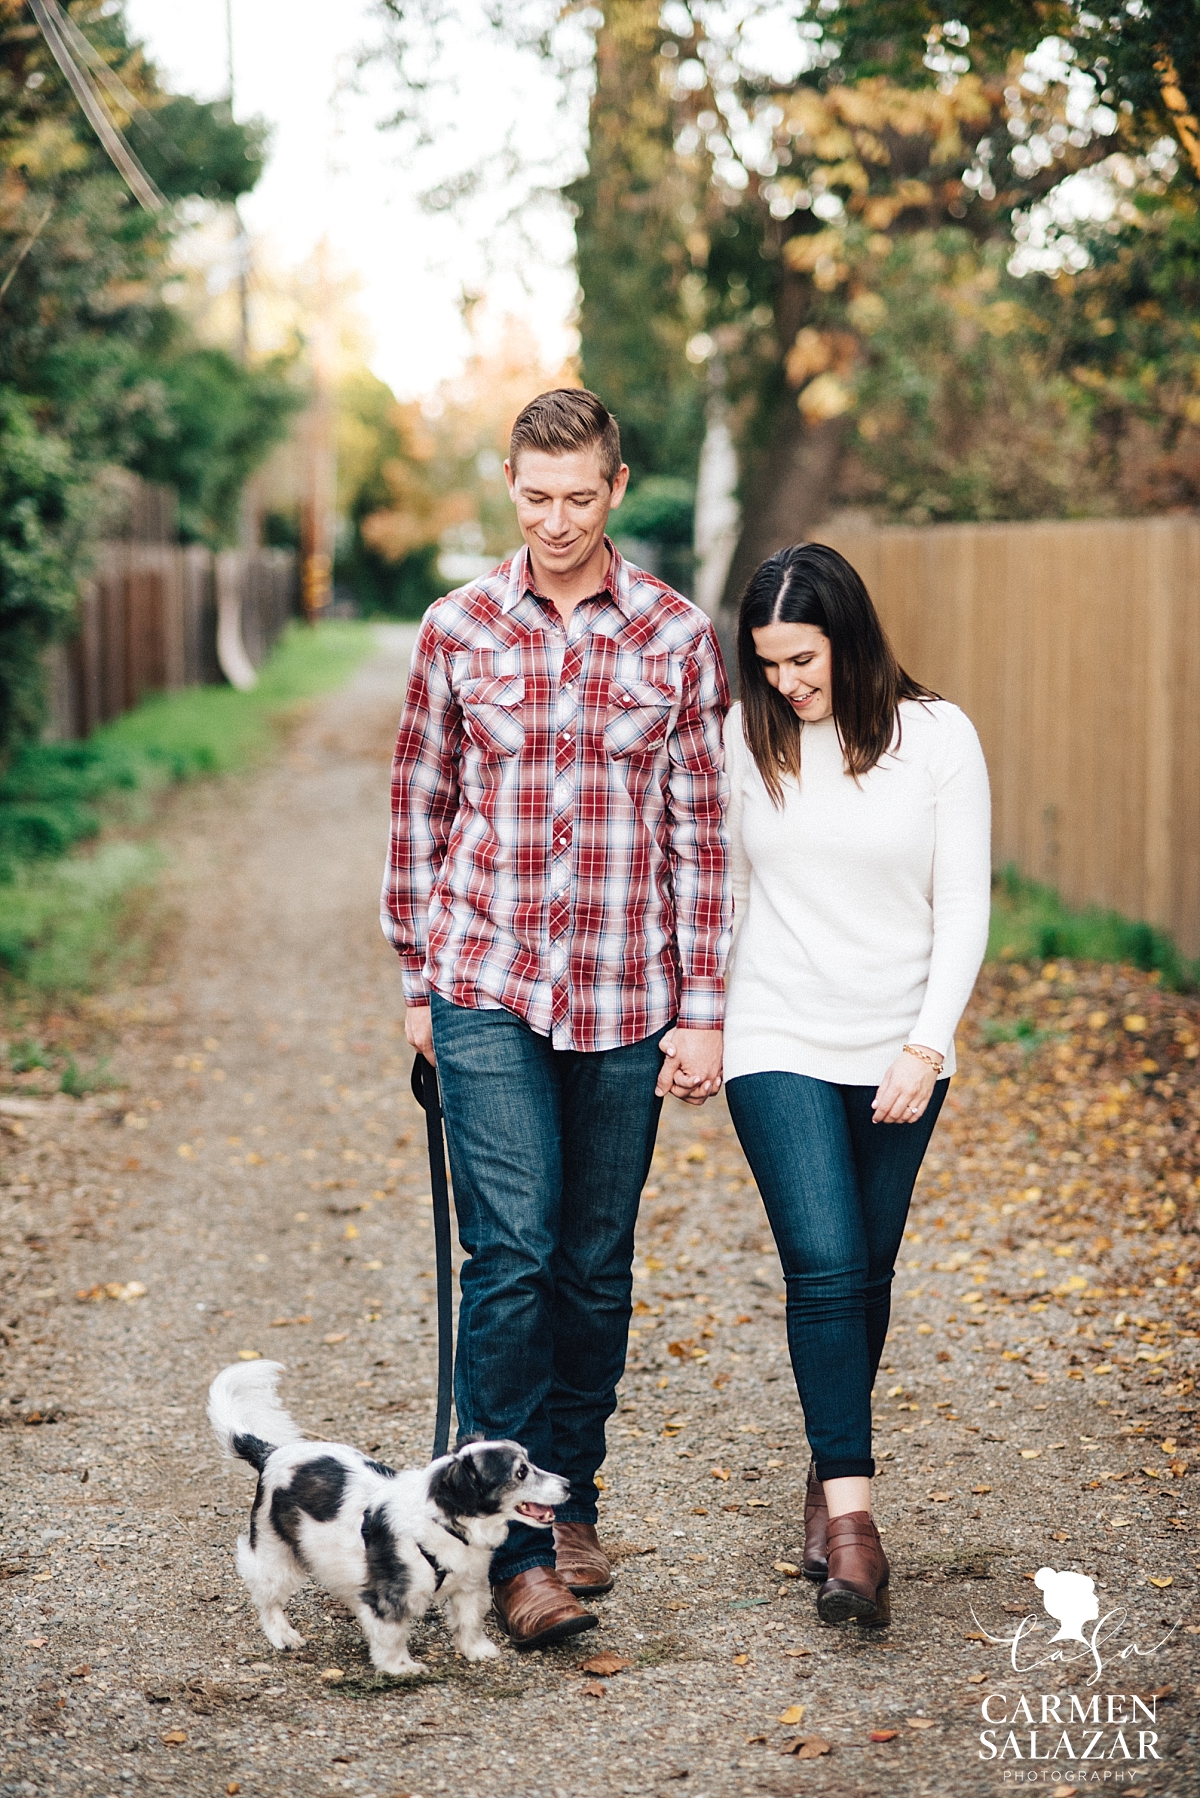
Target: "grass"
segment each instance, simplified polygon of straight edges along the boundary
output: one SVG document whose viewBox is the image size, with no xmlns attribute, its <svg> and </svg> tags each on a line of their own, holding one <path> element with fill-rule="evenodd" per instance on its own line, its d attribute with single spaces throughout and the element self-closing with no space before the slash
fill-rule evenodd
<svg viewBox="0 0 1200 1798">
<path fill-rule="evenodd" d="M 1188 992 L 1200 985 L 1200 964 L 1183 958 L 1169 934 L 1155 926 L 1097 907 L 1075 910 L 1066 905 L 1054 889 L 1025 879 L 1010 867 L 995 877 L 988 958 L 1046 961 L 1056 959 L 1132 965 L 1144 972 L 1159 972 L 1165 987 Z"/>
<path fill-rule="evenodd" d="M 131 926 L 151 895 L 163 858 L 153 845 L 139 839 L 153 818 L 155 796 L 177 782 L 244 769 L 264 760 L 301 704 L 342 684 L 372 649 L 372 633 L 366 625 L 338 621 L 311 629 L 292 625 L 264 666 L 256 689 L 246 694 L 227 687 L 204 687 L 152 698 L 80 743 L 36 745 L 16 758 L 0 779 L 0 967 L 9 997 L 63 995 L 88 991 L 129 973 L 144 949 Z M 88 839 L 99 839 L 91 853 L 77 853 Z"/>
</svg>

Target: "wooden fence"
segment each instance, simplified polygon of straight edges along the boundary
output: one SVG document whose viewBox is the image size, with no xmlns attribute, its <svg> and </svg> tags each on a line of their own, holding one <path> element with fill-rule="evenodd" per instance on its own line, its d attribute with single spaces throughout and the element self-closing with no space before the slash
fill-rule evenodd
<svg viewBox="0 0 1200 1798">
<path fill-rule="evenodd" d="M 149 694 L 228 679 L 238 686 L 252 684 L 254 673 L 297 606 L 295 555 L 281 550 L 211 552 L 203 547 L 119 540 L 99 547 L 94 573 L 80 597 L 78 632 L 49 656 L 50 715 L 48 735 L 61 739 L 77 739 L 136 705 Z"/>
<path fill-rule="evenodd" d="M 813 534 L 845 554 L 867 583 L 902 663 L 917 678 L 962 706 L 978 728 L 993 780 L 995 862 L 1053 886 L 1073 905 L 1100 905 L 1169 929 L 1185 954 L 1200 956 L 1200 518 L 1179 516 L 1148 520 L 862 529 L 834 522 Z"/>
</svg>

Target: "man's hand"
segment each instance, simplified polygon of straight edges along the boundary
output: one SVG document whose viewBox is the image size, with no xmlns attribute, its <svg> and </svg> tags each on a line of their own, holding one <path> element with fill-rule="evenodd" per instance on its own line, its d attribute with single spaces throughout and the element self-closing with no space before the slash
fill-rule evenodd
<svg viewBox="0 0 1200 1798">
<path fill-rule="evenodd" d="M 431 1010 L 428 1005 L 420 1006 L 413 1005 L 406 1008 L 404 1024 L 406 1040 L 417 1052 L 425 1057 L 431 1064 L 436 1066 L 436 1057 L 434 1052 L 431 1016 Z"/>
<path fill-rule="evenodd" d="M 702 1030 L 677 1027 L 665 1034 L 659 1045 L 666 1056 L 655 1089 L 657 1096 L 671 1095 L 697 1107 L 720 1090 L 722 1079 L 723 1034 L 720 1030 Z"/>
</svg>

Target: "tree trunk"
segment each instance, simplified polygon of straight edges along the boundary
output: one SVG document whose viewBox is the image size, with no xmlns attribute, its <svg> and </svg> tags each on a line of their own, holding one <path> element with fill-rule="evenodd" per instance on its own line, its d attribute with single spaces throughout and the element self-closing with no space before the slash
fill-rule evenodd
<svg viewBox="0 0 1200 1798">
<path fill-rule="evenodd" d="M 737 608 L 745 585 L 762 561 L 783 547 L 809 539 L 817 523 L 828 514 L 842 458 L 846 423 L 841 417 L 809 426 L 790 396 L 782 404 L 769 445 L 746 470 L 742 483 L 742 530 L 728 572 L 716 626 L 732 683 L 737 683 L 733 647 Z"/>
</svg>

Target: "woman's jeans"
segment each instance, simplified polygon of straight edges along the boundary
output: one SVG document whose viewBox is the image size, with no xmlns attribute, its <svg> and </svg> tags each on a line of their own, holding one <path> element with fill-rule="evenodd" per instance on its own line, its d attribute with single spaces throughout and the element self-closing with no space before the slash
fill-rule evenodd
<svg viewBox="0 0 1200 1798">
<path fill-rule="evenodd" d="M 641 1191 L 649 1168 L 662 1104 L 653 1091 L 664 1058 L 657 1044 L 665 1030 L 632 1046 L 593 1053 L 559 1050 L 507 1010 L 458 1008 L 433 994 L 432 1020 L 460 1239 L 468 1258 L 462 1268 L 455 1388 L 459 1433 L 519 1441 L 536 1465 L 570 1480 L 570 1499 L 556 1511 L 560 1521 L 597 1521 L 595 1473 L 605 1457 L 605 1428 L 624 1369 L 631 1304 L 634 1232 Z M 555 1558 L 551 1531 L 515 1522 L 491 1565 L 494 1584 Z"/>
<path fill-rule="evenodd" d="M 874 1086 L 841 1086 L 784 1071 L 736 1077 L 726 1087 L 729 1109 L 764 1202 L 782 1262 L 786 1285 L 789 1348 L 818 1480 L 872 1476 L 875 1470 L 871 1450 L 871 1392 L 886 1338 L 890 1313 L 890 1287 L 915 1181 L 949 1085 L 948 1079 L 939 1080 L 922 1119 L 913 1124 L 873 1124 Z"/>
</svg>

